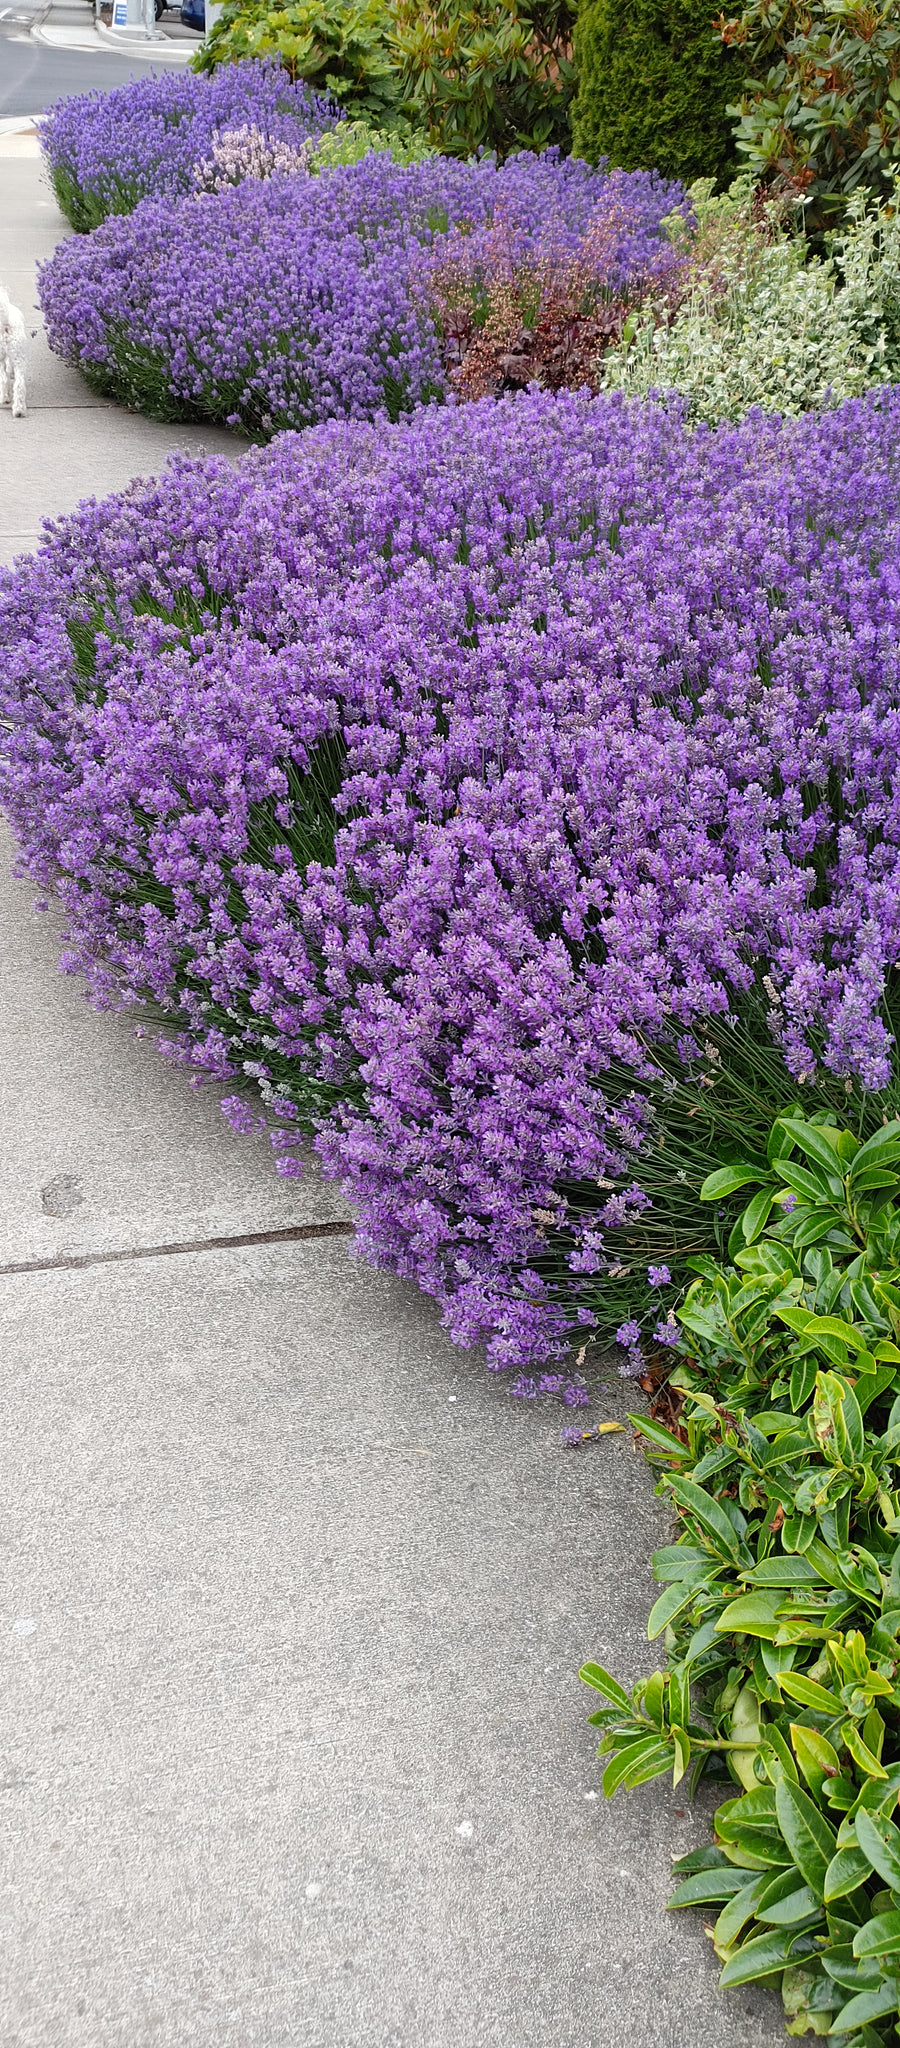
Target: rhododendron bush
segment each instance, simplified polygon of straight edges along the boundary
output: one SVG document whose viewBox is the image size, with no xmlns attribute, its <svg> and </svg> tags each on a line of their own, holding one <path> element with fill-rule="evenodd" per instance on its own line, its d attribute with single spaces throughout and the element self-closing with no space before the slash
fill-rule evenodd
<svg viewBox="0 0 900 2048">
<path fill-rule="evenodd" d="M 227 462 L 178 458 L 165 475 L 54 523 L 37 553 L 0 581 L 2 795 L 33 877 L 59 892 L 69 919 L 68 955 L 102 1003 L 156 1005 L 169 1047 L 221 1082 L 238 1119 L 256 1114 L 246 1090 L 259 1085 L 289 1171 L 295 1133 L 313 1127 L 321 1159 L 355 1200 L 364 1250 L 433 1293 L 459 1341 L 487 1340 L 495 1364 L 546 1359 L 600 1319 L 629 1238 L 646 1227 L 659 1132 L 656 1104 L 683 1069 L 714 1089 L 753 1005 L 786 1090 L 825 1083 L 863 1104 L 892 1083 L 890 1008 L 900 945 L 898 746 L 900 742 L 900 394 L 890 388 L 826 414 L 687 432 L 678 407 L 563 392 L 422 411 L 397 425 L 336 422 Z"/>
</svg>

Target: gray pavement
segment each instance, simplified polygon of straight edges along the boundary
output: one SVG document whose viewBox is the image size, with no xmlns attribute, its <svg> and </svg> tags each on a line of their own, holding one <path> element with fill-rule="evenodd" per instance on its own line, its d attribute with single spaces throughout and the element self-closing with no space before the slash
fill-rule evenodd
<svg viewBox="0 0 900 2048">
<path fill-rule="evenodd" d="M 176 13 L 170 10 L 162 20 L 160 40 L 150 45 L 108 38 L 95 30 L 87 0 L 54 0 L 49 9 L 45 0 L 9 0 L 0 9 L 0 119 L 39 113 L 64 94 L 109 90 L 149 71 L 159 73 L 189 61 L 200 39 L 181 25 Z"/>
<path fill-rule="evenodd" d="M 667 1526 L 628 1431 L 573 1455 L 559 1450 L 559 1409 L 515 1402 L 479 1358 L 453 1349 L 421 1295 L 349 1257 L 340 1198 L 316 1178 L 279 1183 L 264 1139 L 237 1140 L 220 1119 L 216 1091 L 197 1092 L 122 1020 L 96 1016 L 57 967 L 57 917 L 33 909 L 34 889 L 11 876 L 9 847 L 0 856 L 0 1117 L 0 1350 L 3 1360 L 3 1575 L 0 1581 L 1 2043 L 13 2048 L 773 2048 L 783 2037 L 777 2001 L 761 1991 L 720 1997 L 700 1916 L 665 1916 L 670 1856 L 705 1838 L 708 1795 L 694 1809 L 663 1785 L 605 1804 L 577 1666 L 593 1654 L 627 1678 L 648 1667 L 649 1554 Z M 178 434 L 79 399 L 77 381 L 38 359 L 36 390 L 58 394 L 20 423 L 0 416 L 0 467 L 7 541 L 34 530 L 39 515 L 158 463 Z M 27 275 L 26 256 L 61 232 L 28 161 L 0 160 L 0 275 Z M 624 1415 L 629 1392 L 618 1379 L 596 1389 L 595 1415 Z"/>
<path fill-rule="evenodd" d="M 0 410 L 0 561 L 7 562 L 35 546 L 42 519 L 72 509 L 84 496 L 101 496 L 126 485 L 135 474 L 156 475 L 173 447 L 182 446 L 237 455 L 244 444 L 229 432 L 210 427 L 171 427 L 125 411 L 96 396 L 77 373 L 50 353 L 37 304 L 35 272 L 37 262 L 49 256 L 66 230 L 42 168 L 36 136 L 26 133 L 0 135 L 0 279 L 24 313 L 31 334 L 27 420 L 14 420 L 8 409 Z"/>
</svg>

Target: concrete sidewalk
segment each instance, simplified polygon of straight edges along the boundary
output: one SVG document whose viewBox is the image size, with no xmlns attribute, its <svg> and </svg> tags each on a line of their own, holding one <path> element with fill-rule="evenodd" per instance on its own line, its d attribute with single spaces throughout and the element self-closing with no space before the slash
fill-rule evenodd
<svg viewBox="0 0 900 2048">
<path fill-rule="evenodd" d="M 6 1956 L 0 2038 L 10 2048 L 746 2048 L 773 2048 L 783 2037 L 777 2000 L 759 1991 L 720 1997 L 700 1915 L 666 1916 L 670 1856 L 705 1838 L 709 1796 L 694 1810 L 664 1786 L 604 1803 L 578 1663 L 597 1655 L 624 1678 L 648 1668 L 649 1554 L 667 1526 L 629 1432 L 570 1455 L 559 1450 L 560 1410 L 515 1402 L 478 1359 L 450 1347 L 427 1300 L 349 1257 L 341 1199 L 317 1178 L 279 1182 L 264 1139 L 237 1139 L 222 1122 L 216 1091 L 197 1092 L 122 1021 L 97 1016 L 57 968 L 57 919 L 32 909 L 33 889 L 12 877 L 9 843 L 0 864 L 3 990 L 0 1326 L 4 1367 L 4 1516 L 7 1557 L 0 1598 L 5 1821 L 0 1878 Z M 29 418 L 0 417 L 5 550 L 33 543 L 40 517 L 158 466 L 181 434 L 101 405 L 37 342 Z M 0 159 L 0 276 L 22 294 L 63 227 L 31 159 Z M 618 1379 L 596 1395 L 595 1414 L 624 1415 L 630 1392 Z M 237 450 L 227 435 L 189 431 L 191 444 Z"/>
</svg>

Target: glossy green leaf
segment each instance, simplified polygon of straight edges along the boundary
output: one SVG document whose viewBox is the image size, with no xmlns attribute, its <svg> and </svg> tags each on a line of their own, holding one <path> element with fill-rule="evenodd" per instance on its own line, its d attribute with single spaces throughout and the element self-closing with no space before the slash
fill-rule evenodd
<svg viewBox="0 0 900 2048">
<path fill-rule="evenodd" d="M 706 1531 L 721 1553 L 739 1564 L 751 1564 L 752 1560 L 724 1510 L 714 1498 L 687 1478 L 680 1475 L 670 1482 L 674 1498 L 689 1511 Z"/>
<path fill-rule="evenodd" d="M 852 1943 L 848 1940 L 823 1951 L 821 1961 L 825 1971 L 837 1984 L 855 1995 L 866 1989 L 881 1989 L 882 1977 L 877 1964 L 869 1959 L 860 1959 L 853 1955 Z M 853 1928 L 854 1937 L 857 1930 Z"/>
<path fill-rule="evenodd" d="M 751 1245 L 760 1234 L 767 1222 L 776 1198 L 774 1190 L 770 1188 L 762 1188 L 753 1198 L 747 1206 L 740 1219 L 740 1229 L 746 1244 Z"/>
<path fill-rule="evenodd" d="M 807 1885 L 796 1886 L 796 1873 L 793 1873 L 793 1888 L 785 1889 L 784 1896 L 774 1900 L 771 1904 L 761 1901 L 756 1916 L 761 1924 L 796 1928 L 803 1922 L 822 1915 L 821 1904 Z"/>
<path fill-rule="evenodd" d="M 833 1693 L 801 1674 L 786 1672 L 778 1675 L 777 1681 L 782 1691 L 802 1705 L 837 1716 L 843 1714 L 844 1710 L 840 1699 Z"/>
<path fill-rule="evenodd" d="M 774 1642 L 778 1629 L 777 1612 L 782 1603 L 781 1592 L 767 1592 L 760 1590 L 741 1596 L 729 1602 L 723 1612 L 716 1620 L 715 1627 L 718 1633 L 745 1633 L 766 1638 Z"/>
<path fill-rule="evenodd" d="M 731 1947 L 745 1927 L 755 1917 L 757 1905 L 772 1883 L 771 1873 L 767 1870 L 756 1876 L 745 1870 L 740 1873 L 745 1880 L 740 1891 L 736 1892 L 722 1909 L 715 1924 L 715 1941 L 719 1951 Z"/>
<path fill-rule="evenodd" d="M 674 1726 L 671 1731 L 671 1738 L 675 1753 L 672 1781 L 674 1788 L 680 1783 L 686 1772 L 690 1763 L 691 1755 L 691 1741 L 683 1726 Z"/>
<path fill-rule="evenodd" d="M 855 1180 L 862 1171 L 875 1164 L 884 1164 L 887 1159 L 900 1159 L 900 1119 L 893 1119 L 885 1125 L 861 1145 L 853 1160 L 850 1170 L 850 1180 Z"/>
<path fill-rule="evenodd" d="M 628 1419 L 636 1429 L 658 1449 L 663 1450 L 677 1462 L 681 1463 L 690 1460 L 689 1448 L 663 1426 L 650 1417 L 629 1415 Z"/>
<path fill-rule="evenodd" d="M 733 1955 L 723 1969 L 719 1979 L 720 1988 L 727 1989 L 780 1973 L 786 1966 L 796 1935 L 793 1930 L 783 1931 L 778 1929 L 750 1939 Z"/>
<path fill-rule="evenodd" d="M 868 1858 L 873 1868 L 891 1889 L 900 1892 L 900 1832 L 887 1817 L 877 1812 L 871 1813 L 861 1805 L 856 1814 L 854 1824 L 859 1848 Z"/>
<path fill-rule="evenodd" d="M 658 1775 L 669 1768 L 672 1753 L 668 1746 L 661 1743 L 655 1732 L 651 1731 L 626 1747 L 615 1752 L 604 1770 L 602 1782 L 605 1795 L 610 1798 L 622 1783 L 636 1784 L 641 1780 L 634 1774 L 648 1758 L 659 1760 L 651 1775 Z"/>
<path fill-rule="evenodd" d="M 829 1863 L 825 1876 L 824 1895 L 826 1903 L 848 1896 L 867 1880 L 873 1868 L 869 1859 L 859 1847 L 848 1846 L 839 1848 Z"/>
<path fill-rule="evenodd" d="M 858 1957 L 865 1957 L 900 1953 L 900 1910 L 876 1915 L 860 1929 L 853 1942 L 854 1954 Z"/>
<path fill-rule="evenodd" d="M 818 1573 L 805 1555 L 786 1555 L 765 1559 L 744 1574 L 747 1581 L 759 1587 L 777 1587 L 788 1588 L 817 1583 Z"/>
<path fill-rule="evenodd" d="M 843 1178 L 839 1156 L 832 1138 L 837 1139 L 839 1134 L 836 1128 L 829 1127 L 829 1136 L 825 1136 L 825 1127 L 810 1124 L 801 1118 L 782 1117 L 780 1121 L 783 1129 L 802 1153 L 825 1171 L 827 1176 L 837 1180 L 840 1191 Z M 861 1155 L 857 1154 L 853 1164 L 859 1167 Z"/>
<path fill-rule="evenodd" d="M 747 1185 L 769 1178 L 769 1169 L 766 1162 L 747 1161 L 717 1169 L 707 1176 L 700 1188 L 700 1201 L 705 1202 L 719 1201 Z"/>
<path fill-rule="evenodd" d="M 792 1857 L 804 1880 L 819 1900 L 823 1899 L 826 1872 L 838 1846 L 835 1831 L 811 1798 L 799 1787 L 784 1777 L 775 1788 L 776 1812 L 781 1833 Z"/>
<path fill-rule="evenodd" d="M 653 1640 L 685 1609 L 690 1606 L 696 1596 L 696 1585 L 692 1582 L 676 1582 L 667 1587 L 654 1603 L 648 1619 L 647 1630 L 648 1640 Z"/>
<path fill-rule="evenodd" d="M 816 1798 L 820 1795 L 826 1777 L 831 1774 L 837 1775 L 839 1770 L 839 1759 L 833 1746 L 819 1730 L 799 1724 L 791 1724 L 790 1735 L 795 1755 L 806 1783 Z"/>
<path fill-rule="evenodd" d="M 602 1693 L 605 1697 L 628 1713 L 632 1712 L 632 1705 L 628 1695 L 622 1687 L 604 1668 L 595 1662 L 587 1662 L 581 1667 L 579 1676 L 587 1684 Z"/>
<path fill-rule="evenodd" d="M 865 1990 L 849 2001 L 837 2015 L 830 2030 L 831 2034 L 849 2034 L 873 2021 L 890 2016 L 898 2011 L 897 1991 L 888 1985 L 883 1990 L 875 1991 Z"/>
<path fill-rule="evenodd" d="M 702 1905 L 712 1903 L 729 1898 L 754 1886 L 754 1881 L 744 1872 L 731 1865 L 700 1871 L 691 1875 L 679 1886 L 668 1903 L 671 1908 Z"/>
</svg>

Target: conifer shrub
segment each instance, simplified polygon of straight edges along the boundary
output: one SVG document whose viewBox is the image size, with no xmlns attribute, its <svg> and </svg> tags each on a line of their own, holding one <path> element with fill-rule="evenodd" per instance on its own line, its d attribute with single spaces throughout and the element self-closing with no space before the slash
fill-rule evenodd
<svg viewBox="0 0 900 2048">
<path fill-rule="evenodd" d="M 652 167 L 688 182 L 702 176 L 727 177 L 736 159 L 727 106 L 739 96 L 742 79 L 741 61 L 723 45 L 715 27 L 715 9 L 710 0 L 609 0 L 582 0 L 575 31 L 575 56 L 579 84 L 573 114 L 573 151 L 595 163 L 601 155 L 623 168 Z"/>
</svg>

